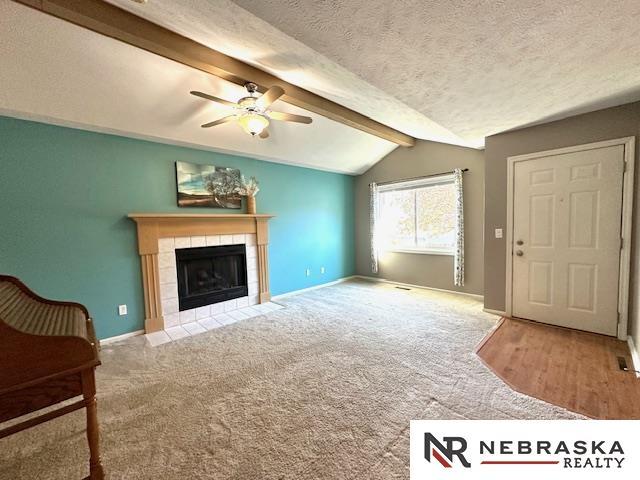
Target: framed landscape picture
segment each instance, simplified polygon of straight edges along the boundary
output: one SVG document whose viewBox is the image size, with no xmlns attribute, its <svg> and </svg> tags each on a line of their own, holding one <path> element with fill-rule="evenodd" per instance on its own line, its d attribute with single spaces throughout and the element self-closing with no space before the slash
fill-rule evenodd
<svg viewBox="0 0 640 480">
<path fill-rule="evenodd" d="M 238 169 L 208 165 L 195 164 L 177 161 L 176 167 L 178 207 L 199 207 L 241 209 L 241 197 L 236 191 L 240 178 L 240 173 Z"/>
</svg>

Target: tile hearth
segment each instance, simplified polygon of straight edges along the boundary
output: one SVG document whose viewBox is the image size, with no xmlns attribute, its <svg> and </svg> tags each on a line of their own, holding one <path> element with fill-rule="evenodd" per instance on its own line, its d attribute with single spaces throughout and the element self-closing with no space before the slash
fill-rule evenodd
<svg viewBox="0 0 640 480">
<path fill-rule="evenodd" d="M 208 318 L 175 326 L 168 328 L 164 330 L 146 334 L 145 336 L 149 344 L 153 347 L 184 338 L 196 335 L 244 320 L 251 318 L 284 308 L 284 306 L 271 302 L 255 305 L 208 317 Z"/>
</svg>

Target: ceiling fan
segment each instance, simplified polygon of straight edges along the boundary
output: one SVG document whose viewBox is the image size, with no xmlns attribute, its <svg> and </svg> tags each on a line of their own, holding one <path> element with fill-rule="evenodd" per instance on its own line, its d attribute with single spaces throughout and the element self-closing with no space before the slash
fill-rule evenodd
<svg viewBox="0 0 640 480">
<path fill-rule="evenodd" d="M 278 120 L 308 124 L 312 123 L 312 118 L 304 116 L 281 112 L 272 111 L 267 108 L 285 93 L 283 89 L 277 86 L 273 86 L 260 96 L 256 96 L 257 87 L 255 83 L 249 82 L 244 85 L 249 95 L 242 98 L 235 103 L 198 91 L 190 91 L 191 94 L 235 109 L 234 113 L 214 121 L 203 124 L 201 128 L 208 128 L 235 120 L 246 132 L 253 136 L 258 136 L 264 139 L 270 136 L 267 129 L 271 120 Z"/>
</svg>

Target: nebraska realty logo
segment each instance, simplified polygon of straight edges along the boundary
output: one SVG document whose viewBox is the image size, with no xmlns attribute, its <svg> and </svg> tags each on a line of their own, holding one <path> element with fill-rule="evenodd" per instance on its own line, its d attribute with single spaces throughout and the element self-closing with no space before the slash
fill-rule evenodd
<svg viewBox="0 0 640 480">
<path fill-rule="evenodd" d="M 467 450 L 467 442 L 465 438 L 461 437 L 443 437 L 446 446 L 439 442 L 432 434 L 428 432 L 424 434 L 425 447 L 425 459 L 430 463 L 432 457 L 440 463 L 444 468 L 452 468 L 453 458 L 457 457 L 458 461 L 466 468 L 470 468 L 470 465 L 463 453 Z"/>
<path fill-rule="evenodd" d="M 552 479 L 574 478 L 625 479 L 640 479 L 640 421 L 411 421 L 411 479 L 485 479 L 498 480 L 502 478 L 539 479 L 541 475 L 550 475 Z"/>
</svg>

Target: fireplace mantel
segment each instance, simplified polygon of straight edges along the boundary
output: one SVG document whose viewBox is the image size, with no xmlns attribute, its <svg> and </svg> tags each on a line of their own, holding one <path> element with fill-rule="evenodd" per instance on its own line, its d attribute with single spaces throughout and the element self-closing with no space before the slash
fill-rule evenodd
<svg viewBox="0 0 640 480">
<path fill-rule="evenodd" d="M 187 219 L 194 218 L 218 218 L 222 219 L 229 218 L 273 218 L 273 215 L 265 214 L 201 214 L 193 213 L 195 214 L 172 213 L 132 213 L 127 216 L 133 219 L 141 218 L 142 219 L 154 218 L 158 219 L 163 218 L 183 218 Z"/>
<path fill-rule="evenodd" d="M 259 292 L 259 300 L 261 304 L 270 300 L 267 248 L 268 244 L 268 221 L 274 215 L 262 214 L 194 214 L 171 213 L 132 213 L 127 216 L 137 223 L 138 249 L 140 255 L 145 305 L 145 329 L 147 333 L 164 329 L 160 295 L 159 268 L 158 262 L 159 242 L 160 238 L 245 234 L 256 234 Z"/>
</svg>

